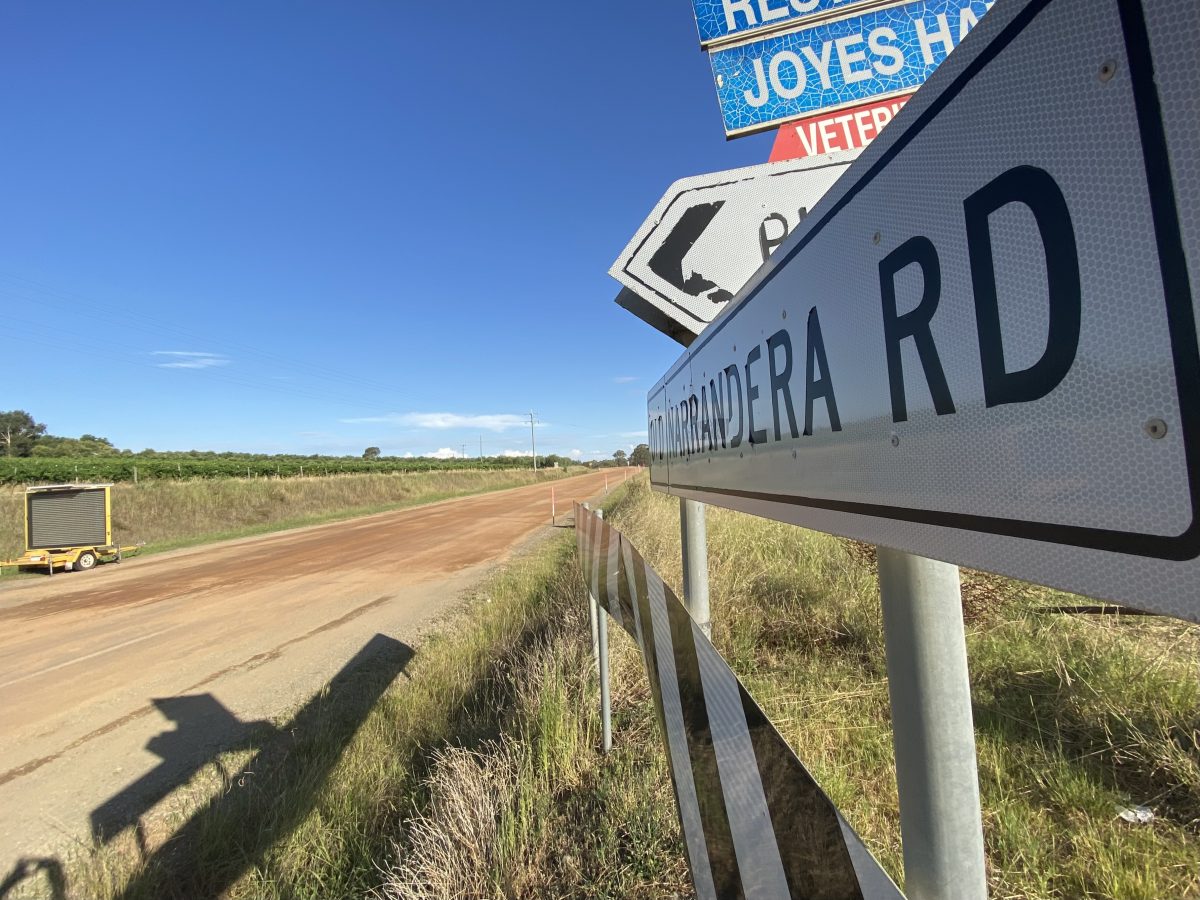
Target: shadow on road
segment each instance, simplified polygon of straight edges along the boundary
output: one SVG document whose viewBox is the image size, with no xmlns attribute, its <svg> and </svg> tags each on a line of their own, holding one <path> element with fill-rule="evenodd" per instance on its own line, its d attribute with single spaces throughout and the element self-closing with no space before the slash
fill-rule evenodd
<svg viewBox="0 0 1200 900">
<path fill-rule="evenodd" d="M 153 739 L 148 747 L 163 757 L 165 763 L 95 810 L 92 816 L 94 830 L 108 838 L 124 827 L 137 824 L 138 812 L 149 808 L 148 798 L 165 796 L 161 781 L 150 779 L 174 757 L 184 757 L 184 771 L 195 772 L 206 760 L 195 763 L 193 737 L 212 727 L 227 730 L 226 747 L 259 743 L 259 749 L 245 765 L 236 782 L 227 781 L 228 789 L 203 805 L 159 849 L 144 855 L 144 864 L 119 896 L 124 899 L 147 897 L 215 898 L 222 895 L 244 872 L 261 863 L 270 847 L 290 834 L 311 812 L 330 774 L 351 739 L 386 690 L 412 660 L 415 651 L 404 643 L 378 633 L 347 662 L 325 689 L 315 694 L 282 729 L 266 731 L 260 723 L 241 723 L 211 696 L 201 695 L 154 701 L 180 727 Z"/>
<path fill-rule="evenodd" d="M 224 770 L 219 759 L 220 754 L 232 749 L 258 747 L 277 731 L 272 724 L 263 720 L 244 724 L 209 693 L 151 700 L 166 719 L 176 723 L 176 728 L 157 735 L 147 743 L 146 747 L 164 761 L 94 810 L 91 815 L 92 835 L 97 842 L 106 844 L 131 825 L 142 854 L 146 855 L 146 843 L 141 818 L 150 809 L 179 786 L 183 785 L 210 762 L 215 762 L 224 780 L 229 782 L 230 774 Z"/>
<path fill-rule="evenodd" d="M 0 900 L 5 897 L 20 884 L 33 878 L 41 872 L 45 872 L 49 883 L 51 900 L 66 900 L 66 884 L 62 866 L 56 858 L 27 858 L 18 860 L 13 869 L 0 884 Z"/>
</svg>

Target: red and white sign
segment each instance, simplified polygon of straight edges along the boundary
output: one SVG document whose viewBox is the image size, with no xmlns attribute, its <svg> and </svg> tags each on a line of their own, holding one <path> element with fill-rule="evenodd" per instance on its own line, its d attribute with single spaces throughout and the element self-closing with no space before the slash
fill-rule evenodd
<svg viewBox="0 0 1200 900">
<path fill-rule="evenodd" d="M 776 162 L 847 150 L 860 150 L 866 147 L 905 104 L 912 94 L 898 98 L 814 116 L 783 125 L 778 130 L 769 162 Z"/>
</svg>

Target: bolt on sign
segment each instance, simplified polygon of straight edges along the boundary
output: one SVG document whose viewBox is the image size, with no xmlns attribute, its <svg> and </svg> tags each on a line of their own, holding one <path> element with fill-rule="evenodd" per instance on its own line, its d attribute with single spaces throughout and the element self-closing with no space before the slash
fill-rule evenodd
<svg viewBox="0 0 1200 900">
<path fill-rule="evenodd" d="M 1194 288 L 1200 277 L 1200 66 L 1200 3 L 1127 0 L 1017 0 L 998 4 L 834 186 L 655 387 L 647 398 L 653 484 L 669 493 L 1180 617 L 1200 621 L 1200 369 Z"/>
<path fill-rule="evenodd" d="M 724 307 L 779 246 L 848 167 L 857 153 L 827 154 L 796 162 L 758 165 L 682 179 L 671 185 L 608 272 L 627 289 L 617 301 L 653 325 L 655 315 L 669 321 L 670 327 L 655 326 L 687 345 Z M 630 294 L 642 305 L 638 309 Z"/>
<path fill-rule="evenodd" d="M 881 7 L 855 5 L 846 16 L 799 21 L 798 28 L 710 50 L 710 62 L 727 138 L 750 134 L 823 111 L 859 106 L 868 101 L 892 99 L 912 92 L 926 80 L 992 7 L 992 0 L 918 0 Z"/>
<path fill-rule="evenodd" d="M 773 725 L 672 591 L 622 534 L 578 503 L 574 506 L 578 552 L 588 589 L 608 615 L 632 637 L 641 651 L 666 749 L 695 894 L 699 900 L 740 897 L 750 900 L 782 900 L 823 897 L 851 900 L 903 900 L 902 894 Z"/>
</svg>

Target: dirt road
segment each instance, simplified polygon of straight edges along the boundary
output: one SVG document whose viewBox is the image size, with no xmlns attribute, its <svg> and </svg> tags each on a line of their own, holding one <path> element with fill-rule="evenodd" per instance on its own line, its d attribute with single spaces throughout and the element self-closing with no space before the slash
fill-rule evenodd
<svg viewBox="0 0 1200 900">
<path fill-rule="evenodd" d="M 111 832 L 123 827 L 217 752 L 253 738 L 254 729 L 300 705 L 378 634 L 411 648 L 424 628 L 491 567 L 529 539 L 549 532 L 550 484 L 515 489 L 316 527 L 230 542 L 4 586 L 0 595 L 0 878 L 19 856 L 47 856 L 100 830 Z M 559 513 L 603 490 L 605 475 L 599 472 L 554 483 Z"/>
</svg>

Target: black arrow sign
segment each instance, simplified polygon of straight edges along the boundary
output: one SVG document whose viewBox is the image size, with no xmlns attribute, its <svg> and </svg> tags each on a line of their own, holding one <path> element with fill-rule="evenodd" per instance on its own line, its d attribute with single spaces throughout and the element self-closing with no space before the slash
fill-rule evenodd
<svg viewBox="0 0 1200 900">
<path fill-rule="evenodd" d="M 715 303 L 727 302 L 733 295 L 699 273 L 693 271 L 685 277 L 683 266 L 684 258 L 724 204 L 724 200 L 711 203 L 698 204 L 686 210 L 665 240 L 649 261 L 648 266 L 654 273 L 679 290 L 691 296 L 699 296 L 707 291 L 712 291 L 707 296 Z"/>
</svg>

